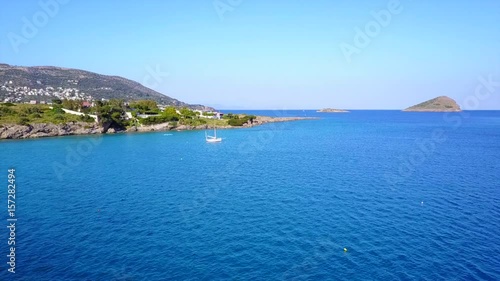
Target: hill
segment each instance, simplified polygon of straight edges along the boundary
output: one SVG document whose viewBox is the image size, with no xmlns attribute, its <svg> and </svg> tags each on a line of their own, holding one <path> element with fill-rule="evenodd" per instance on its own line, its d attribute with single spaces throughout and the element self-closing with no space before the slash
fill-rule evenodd
<svg viewBox="0 0 500 281">
<path fill-rule="evenodd" d="M 408 108 L 403 111 L 409 112 L 457 112 L 462 111 L 460 107 L 456 102 L 456 101 L 446 96 L 441 96 L 421 103 Z"/>
<path fill-rule="evenodd" d="M 144 86 L 134 81 L 121 77 L 104 75 L 82 70 L 48 66 L 25 67 L 19 66 L 13 66 L 6 64 L 0 64 L 0 102 L 26 102 L 32 100 L 48 102 L 55 98 L 64 99 L 100 100 L 105 99 L 121 99 L 128 101 L 146 99 L 154 100 L 160 104 L 181 107 L 185 106 L 195 109 L 211 109 L 201 105 L 191 105 L 162 94 Z"/>
</svg>

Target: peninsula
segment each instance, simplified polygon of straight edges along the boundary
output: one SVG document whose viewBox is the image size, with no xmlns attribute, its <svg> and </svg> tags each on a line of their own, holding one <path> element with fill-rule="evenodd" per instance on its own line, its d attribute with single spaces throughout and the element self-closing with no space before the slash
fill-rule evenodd
<svg viewBox="0 0 500 281">
<path fill-rule="evenodd" d="M 32 67 L 14 66 L 0 63 L 0 139 L 18 139 L 87 134 L 104 134 L 124 132 L 141 132 L 175 130 L 179 131 L 212 128 L 233 128 L 250 127 L 270 123 L 309 119 L 313 118 L 294 117 L 276 118 L 243 114 L 224 114 L 211 107 L 198 104 L 189 104 L 155 91 L 139 83 L 122 77 L 99 74 L 83 70 L 49 66 L 36 66 Z"/>
<path fill-rule="evenodd" d="M 312 119 L 317 118 L 297 117 L 272 117 L 237 114 L 192 110 L 186 107 L 182 108 L 176 108 L 172 106 L 161 108 L 154 101 L 148 100 L 131 102 L 126 105 L 120 100 L 111 100 L 107 102 L 98 102 L 93 106 L 86 107 L 88 102 L 84 102 L 72 100 L 54 100 L 53 104 L 26 104 L 0 103 L 0 139 L 19 139 L 74 135 L 97 134 L 107 134 L 137 132 L 200 130 L 216 127 L 221 129 L 240 128 L 246 128 L 270 123 Z"/>
<path fill-rule="evenodd" d="M 180 125 L 174 122 L 168 122 L 152 125 L 145 125 L 133 126 L 123 129 L 107 128 L 95 123 L 90 124 L 85 122 L 78 122 L 77 121 L 62 124 L 44 123 L 39 123 L 22 125 L 16 124 L 6 124 L 0 125 L 0 140 L 5 139 L 26 139 L 61 136 L 80 135 L 98 135 L 120 133 L 147 132 L 170 131 L 176 131 L 199 130 L 211 129 L 214 127 L 206 124 L 194 126 L 192 125 Z M 241 126 L 221 125 L 215 125 L 216 128 L 221 129 L 246 128 L 257 126 L 269 123 L 284 122 L 313 119 L 316 118 L 296 117 L 274 117 L 256 116 L 256 119 Z"/>
<path fill-rule="evenodd" d="M 460 106 L 456 102 L 456 101 L 446 96 L 441 96 L 421 103 L 408 108 L 402 111 L 409 112 L 460 112 L 461 110 Z"/>
<path fill-rule="evenodd" d="M 321 109 L 316 112 L 323 113 L 346 113 L 350 111 L 340 109 L 326 108 L 322 109 Z"/>
</svg>

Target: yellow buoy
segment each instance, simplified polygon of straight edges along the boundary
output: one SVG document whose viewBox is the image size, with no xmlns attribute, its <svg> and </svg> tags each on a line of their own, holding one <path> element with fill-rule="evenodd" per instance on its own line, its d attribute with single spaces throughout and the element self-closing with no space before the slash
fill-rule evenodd
<svg viewBox="0 0 500 281">
<path fill-rule="evenodd" d="M 344 248 L 344 252 L 347 252 L 349 250 L 346 248 Z"/>
</svg>

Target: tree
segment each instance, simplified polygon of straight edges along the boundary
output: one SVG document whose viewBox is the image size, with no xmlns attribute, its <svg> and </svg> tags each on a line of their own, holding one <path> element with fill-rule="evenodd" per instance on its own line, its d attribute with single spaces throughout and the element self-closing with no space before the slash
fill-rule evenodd
<svg viewBox="0 0 500 281">
<path fill-rule="evenodd" d="M 196 116 L 195 112 L 186 107 L 185 107 L 180 110 L 181 115 L 186 118 L 191 118 L 191 119 Z"/>
<path fill-rule="evenodd" d="M 233 113 L 229 113 L 225 115 L 224 114 L 223 119 L 239 119 L 238 115 L 234 115 Z"/>
<path fill-rule="evenodd" d="M 61 105 L 56 105 L 54 104 L 53 108 L 51 110 L 52 113 L 57 114 L 65 114 L 65 111 L 63 110 Z"/>
<path fill-rule="evenodd" d="M 166 115 L 178 115 L 176 108 L 172 106 L 167 107 L 165 108 L 163 113 Z"/>
<path fill-rule="evenodd" d="M 101 125 L 106 129 L 111 127 L 120 129 L 124 129 L 127 123 L 125 117 L 126 117 L 123 100 L 115 100 L 113 99 L 107 102 L 98 102 L 96 106 L 96 111 L 100 125 Z"/>
<path fill-rule="evenodd" d="M 62 101 L 62 106 L 63 108 L 75 111 L 77 111 L 81 109 L 81 105 L 82 101 L 78 100 L 71 100 L 65 99 L 63 100 Z"/>
<path fill-rule="evenodd" d="M 172 107 L 168 107 L 163 111 L 161 115 L 168 121 L 176 121 L 180 120 L 180 115 L 177 113 L 176 108 L 171 106 Z"/>
<path fill-rule="evenodd" d="M 256 116 L 252 115 L 246 115 L 242 117 L 239 117 L 238 115 L 234 115 L 229 119 L 228 124 L 232 126 L 243 126 L 244 124 L 249 122 L 252 123 L 255 118 L 256 120 Z"/>
<path fill-rule="evenodd" d="M 158 113 L 159 111 L 158 107 L 156 102 L 152 100 L 137 100 L 139 101 L 134 101 L 129 104 L 130 109 L 134 109 L 137 111 L 142 114 L 147 113 Z"/>
<path fill-rule="evenodd" d="M 243 118 L 246 118 L 248 120 L 252 121 L 252 122 L 258 117 L 254 115 L 248 115 Z"/>
<path fill-rule="evenodd" d="M 93 118 L 90 116 L 86 114 L 84 115 L 79 116 L 79 117 L 81 121 L 90 123 L 95 121 L 94 118 Z"/>
</svg>

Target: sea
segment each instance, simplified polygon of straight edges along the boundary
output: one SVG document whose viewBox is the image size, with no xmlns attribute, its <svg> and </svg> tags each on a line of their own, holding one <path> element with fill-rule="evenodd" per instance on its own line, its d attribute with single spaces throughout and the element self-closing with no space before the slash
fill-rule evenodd
<svg viewBox="0 0 500 281">
<path fill-rule="evenodd" d="M 466 111 L 458 113 L 423 113 L 392 111 L 352 111 L 348 113 L 321 113 L 305 110 L 276 110 L 272 111 L 244 111 L 254 115 L 315 117 L 319 119 L 267 124 L 250 128 L 218 130 L 216 134 L 224 139 L 221 143 L 205 143 L 205 131 L 130 133 L 101 136 L 71 136 L 25 140 L 0 140 L 0 280 L 390 280 L 500 280 L 500 111 Z"/>
</svg>

